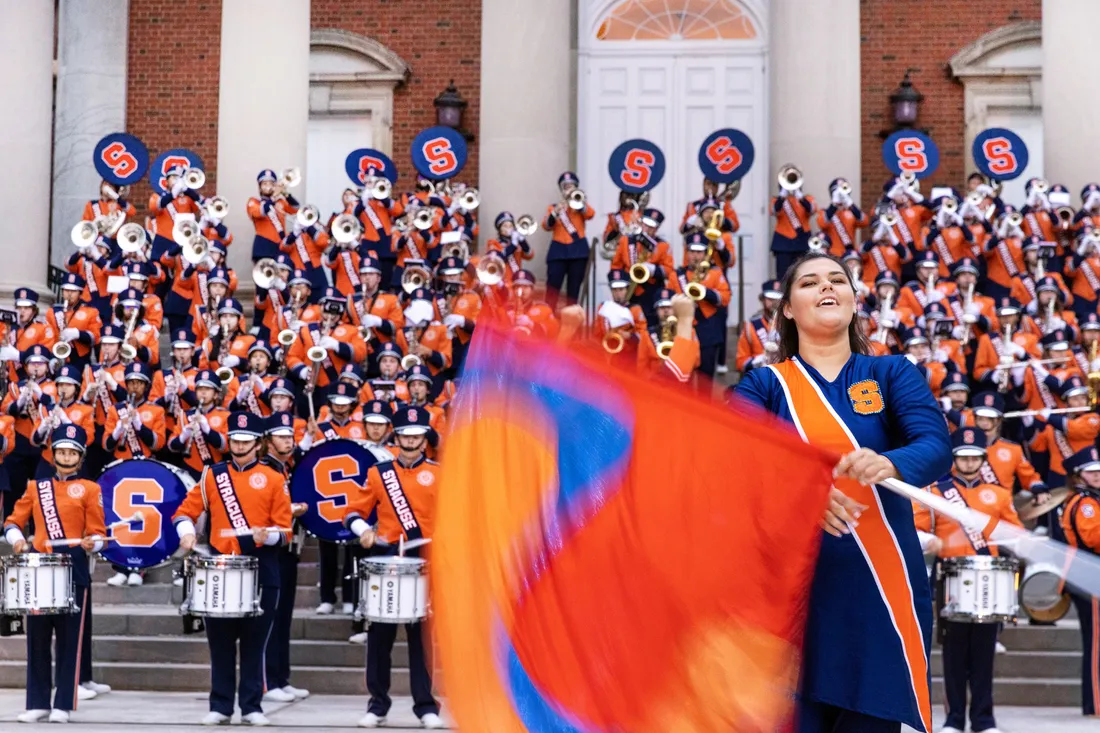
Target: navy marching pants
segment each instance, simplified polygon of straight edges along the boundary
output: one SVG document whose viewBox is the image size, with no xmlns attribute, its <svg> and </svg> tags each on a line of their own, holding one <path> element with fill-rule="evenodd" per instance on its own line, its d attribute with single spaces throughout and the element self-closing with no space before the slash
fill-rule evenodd
<svg viewBox="0 0 1100 733">
<path fill-rule="evenodd" d="M 91 591 L 91 586 L 85 589 L 85 602 L 82 607 L 84 612 L 84 621 L 82 625 L 81 646 L 81 651 L 79 663 L 79 683 L 82 684 L 93 680 L 92 669 L 92 645 L 93 603 Z"/>
<path fill-rule="evenodd" d="M 211 659 L 211 692 L 209 698 L 210 710 L 230 717 L 234 711 L 234 698 L 238 697 L 242 716 L 262 711 L 261 703 L 265 685 L 265 668 L 264 655 L 279 599 L 279 589 L 262 585 L 260 606 L 262 611 L 261 616 L 223 619 L 209 617 L 204 619 Z M 240 646 L 240 683 L 238 692 L 237 677 L 237 644 L 239 640 Z"/>
<path fill-rule="evenodd" d="M 547 260 L 547 279 L 546 302 L 552 309 L 556 309 L 557 303 L 563 283 L 566 283 L 566 294 L 569 303 L 576 303 L 579 297 L 581 286 L 585 276 L 588 262 L 588 258 Z"/>
<path fill-rule="evenodd" d="M 1084 715 L 1095 716 L 1100 710 L 1100 599 L 1090 596 L 1084 596 L 1071 592 L 1071 598 L 1076 608 L 1080 623 L 1083 653 L 1082 668 L 1082 709 Z"/>
<path fill-rule="evenodd" d="M 89 606 L 88 587 L 76 586 L 75 592 L 78 609 L 72 613 L 52 615 L 28 616 L 26 621 L 27 643 L 27 675 L 26 708 L 30 710 L 54 710 L 75 711 L 77 702 L 75 690 L 78 683 L 84 613 Z M 55 636 L 56 640 L 56 692 L 51 706 L 50 699 L 54 658 L 52 652 Z"/>
<path fill-rule="evenodd" d="M 391 681 L 391 655 L 398 628 L 398 624 L 370 623 L 368 630 L 366 672 L 367 689 L 370 694 L 368 711 L 383 718 L 388 712 L 392 703 L 389 693 Z M 432 682 L 426 659 L 425 648 L 430 642 L 425 625 L 421 623 L 405 624 L 408 647 L 411 690 L 414 702 L 413 711 L 419 718 L 429 713 L 439 714 L 439 705 L 432 695 Z"/>
<path fill-rule="evenodd" d="M 339 578 L 343 603 L 354 603 L 354 592 L 352 576 L 354 571 L 354 564 L 353 547 L 349 544 L 342 544 L 321 540 L 319 544 L 320 590 L 320 598 L 322 603 L 337 604 L 336 591 L 337 581 L 341 565 L 343 569 L 343 576 Z"/>
<path fill-rule="evenodd" d="M 998 625 L 993 623 L 964 623 L 940 620 L 944 627 L 943 658 L 943 673 L 947 716 L 944 725 L 962 730 L 966 729 L 967 697 L 967 687 L 969 682 L 970 698 L 969 716 L 972 732 L 977 733 L 996 726 L 993 711 L 993 671 Z"/>
<path fill-rule="evenodd" d="M 799 700 L 797 733 L 901 733 L 901 723 L 874 717 L 861 713 L 809 700 Z"/>
<path fill-rule="evenodd" d="M 279 550 L 280 590 L 278 603 L 275 608 L 272 630 L 267 644 L 265 661 L 267 689 L 284 688 L 290 684 L 291 665 L 290 654 L 291 627 L 297 587 L 298 567 L 298 557 L 287 548 L 283 547 Z"/>
</svg>

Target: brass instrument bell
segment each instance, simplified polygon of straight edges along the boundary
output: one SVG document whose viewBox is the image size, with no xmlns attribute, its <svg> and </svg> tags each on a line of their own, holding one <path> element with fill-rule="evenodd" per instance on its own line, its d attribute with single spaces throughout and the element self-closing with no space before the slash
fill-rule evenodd
<svg viewBox="0 0 1100 733">
<path fill-rule="evenodd" d="M 802 187 L 803 183 L 803 174 L 797 167 L 791 164 L 787 164 L 780 169 L 777 177 L 779 185 L 783 190 L 792 192 Z"/>
</svg>

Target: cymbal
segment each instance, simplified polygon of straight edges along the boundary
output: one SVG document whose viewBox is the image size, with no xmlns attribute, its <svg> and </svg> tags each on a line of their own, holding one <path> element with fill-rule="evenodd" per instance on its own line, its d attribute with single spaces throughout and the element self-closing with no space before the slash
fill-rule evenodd
<svg viewBox="0 0 1100 733">
<path fill-rule="evenodd" d="M 1067 488 L 1059 488 L 1051 491 L 1048 500 L 1042 504 L 1028 503 L 1018 510 L 1019 515 L 1021 520 L 1026 521 L 1035 519 L 1053 510 L 1067 501 L 1073 492 Z"/>
</svg>

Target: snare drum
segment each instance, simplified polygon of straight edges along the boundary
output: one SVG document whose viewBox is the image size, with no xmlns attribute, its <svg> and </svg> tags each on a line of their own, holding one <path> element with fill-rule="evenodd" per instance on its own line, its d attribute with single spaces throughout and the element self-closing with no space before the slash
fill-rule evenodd
<svg viewBox="0 0 1100 733">
<path fill-rule="evenodd" d="M 1029 618 L 1042 622 L 1056 622 L 1067 614 L 1072 604 L 1071 596 L 1063 590 L 1063 582 L 1059 569 L 1054 565 L 1043 563 L 1027 564 L 1019 585 L 1019 603 Z"/>
<path fill-rule="evenodd" d="M 944 588 L 944 605 L 940 617 L 952 621 L 970 623 L 992 623 L 1015 621 L 1018 610 L 1016 583 L 1017 560 L 1013 558 L 985 556 L 964 556 L 943 560 Z"/>
<path fill-rule="evenodd" d="M 384 556 L 359 560 L 360 608 L 363 617 L 371 622 L 396 624 L 417 622 L 426 619 L 429 612 L 427 563 L 424 559 L 409 557 Z"/>
<path fill-rule="evenodd" d="M 10 556 L 3 559 L 3 590 L 0 594 L 0 606 L 4 615 L 12 616 L 27 615 L 50 615 L 72 613 L 75 609 L 72 575 L 72 559 L 68 554 L 52 553 L 30 553 Z"/>
<path fill-rule="evenodd" d="M 184 561 L 184 575 L 187 588 L 187 596 L 180 608 L 181 615 L 192 615 L 211 618 L 240 618 L 260 615 L 259 596 L 258 557 L 235 555 L 221 555 L 206 557 L 191 555 Z"/>
</svg>

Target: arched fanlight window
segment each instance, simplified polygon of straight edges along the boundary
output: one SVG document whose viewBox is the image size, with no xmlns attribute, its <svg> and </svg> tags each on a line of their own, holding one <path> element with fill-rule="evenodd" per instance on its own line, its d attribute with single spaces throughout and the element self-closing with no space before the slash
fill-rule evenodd
<svg viewBox="0 0 1100 733">
<path fill-rule="evenodd" d="M 757 30 L 750 16 L 741 5 L 731 0 L 623 0 L 610 11 L 597 29 L 596 38 L 601 41 L 654 40 L 744 40 L 757 38 Z"/>
</svg>

